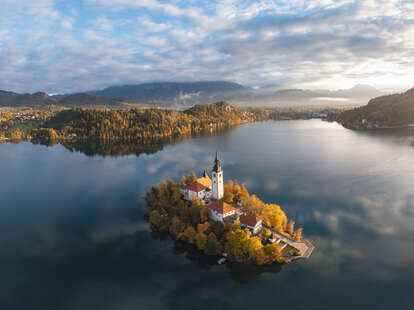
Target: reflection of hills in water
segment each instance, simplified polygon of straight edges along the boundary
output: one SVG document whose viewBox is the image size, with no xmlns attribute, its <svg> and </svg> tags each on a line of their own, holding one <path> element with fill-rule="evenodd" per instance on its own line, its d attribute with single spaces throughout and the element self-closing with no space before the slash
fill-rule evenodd
<svg viewBox="0 0 414 310">
<path fill-rule="evenodd" d="M 410 145 L 414 147 L 414 127 L 406 127 L 402 128 L 382 128 L 367 130 L 355 131 L 359 135 L 367 136 L 380 139 L 389 138 L 404 144 L 406 145 Z"/>
<path fill-rule="evenodd" d="M 215 135 L 221 135 L 233 129 L 234 128 L 228 128 L 212 133 L 202 133 L 190 136 L 182 136 L 159 139 L 151 139 L 134 142 L 126 142 L 103 140 L 66 141 L 61 143 L 65 148 L 72 152 L 76 151 L 84 154 L 87 156 L 93 156 L 97 155 L 102 156 L 110 156 L 114 157 L 131 155 L 135 155 L 138 157 L 142 154 L 153 154 L 162 150 L 165 146 L 178 144 L 182 141 L 191 137 L 199 137 Z"/>
<path fill-rule="evenodd" d="M 174 138 L 144 141 L 140 143 L 135 142 L 131 143 L 114 142 L 102 140 L 75 141 L 67 142 L 63 142 L 62 145 L 71 152 L 77 151 L 89 156 L 93 156 L 97 155 L 102 156 L 110 156 L 114 157 L 131 155 L 135 155 L 138 157 L 142 154 L 153 154 L 163 149 L 166 145 L 179 143 L 181 141 L 185 139 L 185 137 L 180 137 L 178 138 Z"/>
</svg>

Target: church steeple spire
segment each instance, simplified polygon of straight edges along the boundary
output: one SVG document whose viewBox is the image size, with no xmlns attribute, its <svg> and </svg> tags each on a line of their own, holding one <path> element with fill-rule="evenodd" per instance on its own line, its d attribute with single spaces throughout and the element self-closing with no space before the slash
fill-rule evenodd
<svg viewBox="0 0 414 310">
<path fill-rule="evenodd" d="M 218 152 L 216 152 L 216 156 L 215 158 L 213 170 L 214 172 L 218 172 L 222 171 L 221 164 L 218 156 Z"/>
</svg>

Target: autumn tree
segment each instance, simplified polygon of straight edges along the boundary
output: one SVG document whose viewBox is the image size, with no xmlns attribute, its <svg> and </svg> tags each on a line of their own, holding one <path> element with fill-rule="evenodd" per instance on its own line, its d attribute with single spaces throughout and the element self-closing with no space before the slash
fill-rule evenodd
<svg viewBox="0 0 414 310">
<path fill-rule="evenodd" d="M 295 222 L 292 220 L 290 220 L 286 226 L 286 231 L 289 235 L 293 236 L 294 232 L 294 228 Z"/>
<path fill-rule="evenodd" d="M 208 235 L 204 250 L 207 255 L 217 255 L 221 253 L 221 246 L 219 242 L 217 240 L 216 235 L 212 232 Z"/>
<path fill-rule="evenodd" d="M 268 244 L 264 246 L 264 253 L 266 257 L 267 262 L 271 263 L 272 262 L 277 261 L 280 259 L 281 255 L 281 246 L 275 243 L 271 243 L 273 244 Z"/>
<path fill-rule="evenodd" d="M 295 231 L 294 235 L 294 239 L 298 241 L 299 241 L 303 238 L 302 237 L 303 228 L 299 228 Z"/>
<path fill-rule="evenodd" d="M 185 228 L 185 224 L 176 216 L 175 215 L 172 219 L 169 229 L 170 234 L 174 236 L 174 237 L 178 237 L 178 236 Z"/>
<path fill-rule="evenodd" d="M 188 226 L 179 236 L 179 240 L 180 239 L 189 243 L 192 244 L 194 243 L 197 232 L 195 230 L 192 226 Z"/>
<path fill-rule="evenodd" d="M 209 227 L 210 225 L 210 223 L 208 222 L 204 222 L 206 223 L 199 223 L 197 226 L 197 232 L 200 233 L 205 233 Z"/>
<path fill-rule="evenodd" d="M 205 246 L 207 242 L 207 236 L 203 233 L 197 233 L 195 237 L 196 244 L 197 246 L 200 250 L 204 250 Z"/>
<path fill-rule="evenodd" d="M 168 218 L 166 217 L 161 216 L 157 210 L 152 210 L 154 211 L 151 211 L 149 218 L 150 223 L 156 227 L 160 232 L 168 231 L 169 227 L 168 222 Z"/>
<path fill-rule="evenodd" d="M 186 182 L 187 184 L 191 184 L 195 182 L 197 179 L 197 177 L 194 171 L 191 171 L 189 175 L 186 178 Z"/>
</svg>

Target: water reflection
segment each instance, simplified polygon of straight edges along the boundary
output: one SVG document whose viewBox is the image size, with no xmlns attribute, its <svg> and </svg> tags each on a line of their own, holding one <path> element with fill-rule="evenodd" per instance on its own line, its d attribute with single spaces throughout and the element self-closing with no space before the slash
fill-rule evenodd
<svg viewBox="0 0 414 310">
<path fill-rule="evenodd" d="M 187 139 L 154 153 L 132 150 L 137 156 L 85 156 L 80 145 L 75 153 L 60 145 L 50 148 L 29 143 L 0 145 L 0 298 L 4 309 L 174 309 L 246 309 L 254 307 L 284 307 L 294 309 L 380 309 L 400 307 L 409 309 L 414 288 L 414 193 L 411 185 L 414 175 L 414 150 L 405 139 L 411 139 L 409 135 L 384 136 L 372 133 L 349 131 L 336 124 L 314 121 L 252 123 L 222 135 Z M 225 179 L 236 179 L 247 184 L 249 190 L 268 202 L 277 202 L 299 226 L 303 226 L 305 234 L 317 247 L 310 259 L 287 265 L 258 267 L 233 264 L 221 266 L 193 248 L 152 232 L 144 218 L 142 195 L 153 185 L 168 177 L 177 180 L 191 169 L 201 174 L 203 168 L 210 168 L 215 149 L 221 153 Z M 98 146 L 84 152 L 90 154 L 123 154 L 114 147 Z"/>
<path fill-rule="evenodd" d="M 142 143 L 130 143 L 126 144 L 124 143 L 99 140 L 69 142 L 67 142 L 61 144 L 71 152 L 76 151 L 80 152 L 88 156 L 93 156 L 97 155 L 102 156 L 110 156 L 114 157 L 132 155 L 136 155 L 138 158 L 142 153 L 147 155 L 155 153 L 162 150 L 167 145 L 174 145 L 189 137 L 178 137 L 174 138 L 172 137 L 167 139 L 149 140 Z"/>
</svg>

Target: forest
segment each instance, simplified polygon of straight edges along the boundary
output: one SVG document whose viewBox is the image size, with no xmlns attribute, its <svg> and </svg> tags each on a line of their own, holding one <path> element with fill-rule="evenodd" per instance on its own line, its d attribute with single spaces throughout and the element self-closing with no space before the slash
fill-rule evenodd
<svg viewBox="0 0 414 310">
<path fill-rule="evenodd" d="M 10 120 L 1 123 L 0 135 L 14 141 L 25 140 L 31 140 L 35 142 L 53 143 L 53 141 L 74 140 L 87 140 L 94 139 L 107 141 L 130 142 L 139 142 L 147 140 L 198 134 L 205 132 L 212 132 L 229 128 L 239 124 L 265 119 L 265 114 L 243 112 L 224 102 L 218 102 L 213 104 L 200 104 L 184 111 L 155 109 L 124 109 L 120 110 L 76 108 L 59 111 L 44 121 L 31 126 L 17 126 Z"/>
<path fill-rule="evenodd" d="M 270 229 L 264 229 L 260 235 L 253 236 L 247 228 L 243 229 L 237 220 L 233 224 L 227 222 L 223 223 L 209 220 L 208 209 L 203 201 L 194 199 L 190 202 L 183 200 L 179 189 L 180 185 L 168 179 L 146 193 L 145 199 L 146 203 L 145 207 L 149 215 L 149 220 L 153 228 L 159 231 L 168 233 L 176 240 L 192 244 L 207 255 L 218 255 L 224 252 L 236 261 L 243 263 L 262 265 L 276 262 L 280 263 L 289 262 L 289 258 L 282 256 L 282 246 L 275 243 L 263 243 L 262 240 L 270 235 Z M 268 224 L 287 236 L 300 240 L 302 229 L 294 230 L 294 222 L 288 221 L 286 215 L 279 206 L 272 204 L 266 204 L 254 195 L 249 194 L 244 184 L 240 186 L 237 182 L 230 181 L 224 186 L 225 192 L 224 200 L 229 203 L 241 202 L 242 208 L 260 217 Z M 192 173 L 182 179 L 182 183 L 190 183 L 196 174 Z"/>
<path fill-rule="evenodd" d="M 383 96 L 371 99 L 367 105 L 360 107 L 341 113 L 336 120 L 341 123 L 344 127 L 354 129 L 374 129 L 379 128 L 402 127 L 411 126 L 414 122 L 414 88 L 413 88 L 403 93 Z"/>
</svg>

